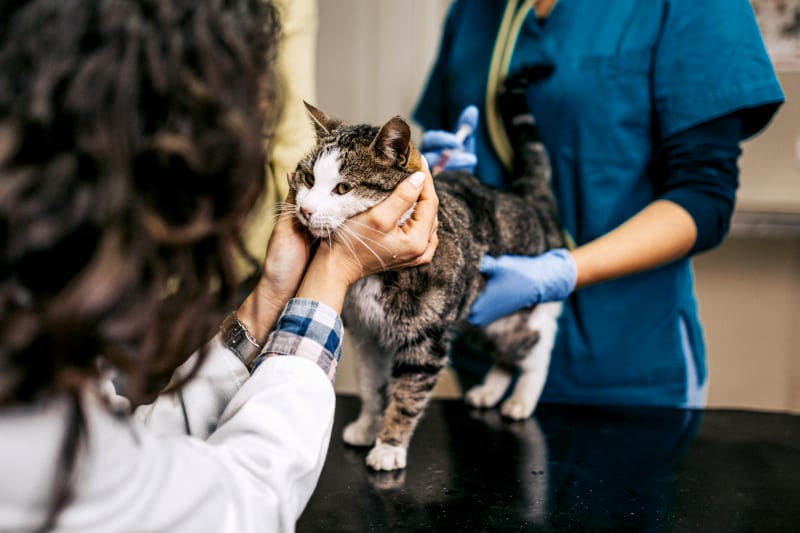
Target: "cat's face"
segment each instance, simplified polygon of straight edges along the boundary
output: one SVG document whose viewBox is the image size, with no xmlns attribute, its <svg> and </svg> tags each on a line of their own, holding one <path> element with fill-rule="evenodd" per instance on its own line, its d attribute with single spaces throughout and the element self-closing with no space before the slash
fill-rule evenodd
<svg viewBox="0 0 800 533">
<path fill-rule="evenodd" d="M 370 208 L 387 197 L 400 181 L 418 169 L 421 162 L 419 154 L 410 142 L 410 130 L 407 123 L 398 117 L 391 119 L 381 128 L 364 125 L 345 125 L 329 117 L 312 106 L 306 103 L 317 132 L 318 141 L 314 150 L 299 163 L 295 172 L 290 175 L 290 186 L 295 192 L 295 213 L 299 221 L 307 227 L 313 236 L 325 238 L 338 230 L 347 219 Z"/>
</svg>

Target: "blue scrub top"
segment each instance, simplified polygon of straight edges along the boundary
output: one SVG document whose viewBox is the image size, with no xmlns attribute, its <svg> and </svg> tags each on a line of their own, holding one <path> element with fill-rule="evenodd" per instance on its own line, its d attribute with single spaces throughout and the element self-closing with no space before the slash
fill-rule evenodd
<svg viewBox="0 0 800 533">
<path fill-rule="evenodd" d="M 650 173 L 647 167 L 662 139 L 682 130 L 731 113 L 741 113 L 747 137 L 766 126 L 784 97 L 768 57 L 749 0 L 559 0 L 546 20 L 541 22 L 532 11 L 524 21 L 511 61 L 510 72 L 531 63 L 551 62 L 556 66 L 552 77 L 529 88 L 528 97 L 553 164 L 553 184 L 563 223 L 579 245 L 611 231 L 657 198 L 656 173 Z M 565 307 L 542 401 L 605 404 L 686 405 L 690 391 L 706 383 L 705 347 L 696 304 L 690 260 L 685 259 L 654 270 L 583 289 L 573 294 Z M 426 129 L 452 129 L 462 108 L 473 103 L 483 112 L 489 65 L 505 3 L 480 0 L 458 0 L 453 4 L 444 29 L 440 52 L 414 117 Z M 484 123 L 476 130 L 477 174 L 485 183 L 503 188 L 508 178 L 489 141 Z"/>
</svg>

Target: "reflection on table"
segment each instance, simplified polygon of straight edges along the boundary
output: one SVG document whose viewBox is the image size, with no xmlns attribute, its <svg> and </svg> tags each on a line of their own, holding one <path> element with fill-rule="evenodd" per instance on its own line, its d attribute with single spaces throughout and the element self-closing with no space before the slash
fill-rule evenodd
<svg viewBox="0 0 800 533">
<path fill-rule="evenodd" d="M 340 531 L 412 532 L 419 531 L 799 531 L 800 517 L 800 416 L 736 411 L 635 408 L 610 408 L 540 405 L 531 419 L 516 423 L 501 418 L 496 410 L 473 410 L 457 400 L 434 400 L 410 443 L 407 469 L 388 473 L 374 473 L 363 463 L 367 449 L 349 447 L 341 441 L 342 428 L 358 415 L 358 398 L 340 395 L 329 455 L 318 487 L 296 528 L 299 532 Z"/>
</svg>

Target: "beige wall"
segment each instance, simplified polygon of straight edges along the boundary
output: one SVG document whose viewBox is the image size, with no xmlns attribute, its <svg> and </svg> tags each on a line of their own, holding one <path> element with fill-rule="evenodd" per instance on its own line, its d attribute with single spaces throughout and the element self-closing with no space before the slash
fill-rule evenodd
<svg viewBox="0 0 800 533">
<path fill-rule="evenodd" d="M 710 379 L 709 388 L 709 405 L 800 411 L 800 366 L 798 359 L 800 337 L 800 240 L 749 238 L 732 237 L 719 248 L 697 258 L 695 265 L 701 313 L 705 326 L 709 352 Z"/>
<path fill-rule="evenodd" d="M 739 406 L 800 412 L 800 97 L 800 73 L 780 72 L 780 79 L 788 99 L 768 129 L 745 144 L 741 162 L 741 183 L 732 234 L 721 247 L 697 258 L 695 262 L 698 292 L 709 349 L 710 380 L 709 403 L 713 406 Z"/>
<path fill-rule="evenodd" d="M 698 294 L 708 343 L 710 372 L 709 406 L 800 411 L 800 240 L 796 226 L 773 232 L 774 221 L 769 212 L 800 213 L 800 102 L 794 101 L 800 93 L 800 74 L 781 75 L 789 100 L 768 132 L 745 145 L 739 216 L 758 211 L 757 227 L 743 226 L 719 248 L 698 257 L 695 263 Z M 317 92 L 321 109 L 333 115 L 353 121 L 381 122 L 396 114 L 409 115 L 421 90 L 438 43 L 439 31 L 449 0 L 320 0 L 320 32 L 318 44 Z M 355 392 L 355 366 L 346 346 L 337 384 L 338 391 Z M 438 395 L 457 395 L 456 383 L 448 373 L 437 390 Z"/>
</svg>

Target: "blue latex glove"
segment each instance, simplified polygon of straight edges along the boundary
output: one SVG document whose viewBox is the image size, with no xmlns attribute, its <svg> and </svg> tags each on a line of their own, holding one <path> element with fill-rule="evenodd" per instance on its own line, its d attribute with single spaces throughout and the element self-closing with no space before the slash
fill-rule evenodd
<svg viewBox="0 0 800 533">
<path fill-rule="evenodd" d="M 466 107 L 461 113 L 457 121 L 454 132 L 439 130 L 432 130 L 424 132 L 420 145 L 420 150 L 428 162 L 429 166 L 436 171 L 445 169 L 450 170 L 464 170 L 472 172 L 477 162 L 475 150 L 474 132 L 477 126 L 479 115 L 478 108 L 473 105 Z"/>
<path fill-rule="evenodd" d="M 574 290 L 577 279 L 577 269 L 571 254 L 565 249 L 554 249 L 537 256 L 522 256 L 504 255 L 497 258 L 487 255 L 482 258 L 481 271 L 487 278 L 487 283 L 483 293 L 474 302 L 468 319 L 470 323 L 479 326 L 484 326 L 502 317 L 524 308 L 540 303 L 565 299 Z"/>
</svg>

